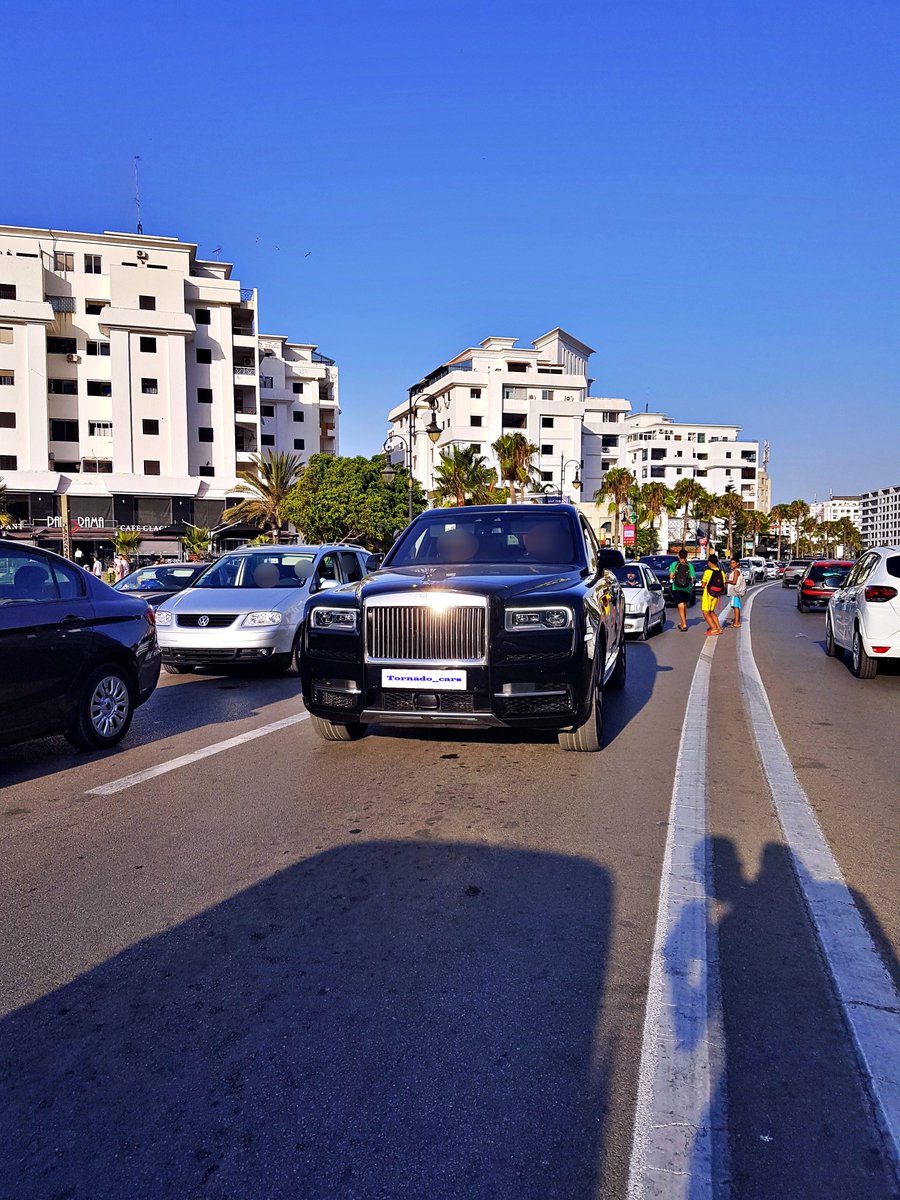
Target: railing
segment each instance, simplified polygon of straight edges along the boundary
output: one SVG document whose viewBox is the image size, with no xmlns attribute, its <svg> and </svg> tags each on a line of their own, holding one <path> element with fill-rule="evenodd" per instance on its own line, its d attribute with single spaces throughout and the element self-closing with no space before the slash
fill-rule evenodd
<svg viewBox="0 0 900 1200">
<path fill-rule="evenodd" d="M 313 351 L 311 357 L 311 361 L 315 363 L 319 363 L 332 366 L 336 364 L 334 360 L 316 351 Z"/>
<path fill-rule="evenodd" d="M 237 454 L 253 454 L 257 452 L 257 447 L 254 445 L 249 445 L 236 441 L 235 446 Z"/>
<path fill-rule="evenodd" d="M 49 296 L 48 299 L 53 311 L 57 313 L 74 313 L 76 310 L 76 299 L 72 297 Z"/>
<path fill-rule="evenodd" d="M 257 412 L 257 407 L 254 405 L 244 405 L 240 406 L 235 405 L 234 412 L 239 415 L 255 415 Z"/>
<path fill-rule="evenodd" d="M 235 375 L 248 376 L 256 376 L 256 367 L 235 366 L 234 371 Z"/>
<path fill-rule="evenodd" d="M 240 299 L 242 302 L 247 301 L 251 301 L 253 297 L 254 288 L 240 288 Z"/>
</svg>

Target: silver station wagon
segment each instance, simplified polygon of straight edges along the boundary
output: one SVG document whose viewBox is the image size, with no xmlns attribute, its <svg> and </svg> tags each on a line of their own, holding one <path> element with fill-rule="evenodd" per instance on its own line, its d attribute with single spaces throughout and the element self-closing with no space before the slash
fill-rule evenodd
<svg viewBox="0 0 900 1200">
<path fill-rule="evenodd" d="M 324 546 L 280 546 L 247 548 L 226 554 L 210 566 L 185 589 L 159 606 L 155 617 L 164 670 L 173 674 L 230 665 L 269 663 L 273 670 L 297 673 L 302 614 L 305 600 L 319 592 L 364 578 L 370 553 L 359 546 L 332 545 Z"/>
</svg>

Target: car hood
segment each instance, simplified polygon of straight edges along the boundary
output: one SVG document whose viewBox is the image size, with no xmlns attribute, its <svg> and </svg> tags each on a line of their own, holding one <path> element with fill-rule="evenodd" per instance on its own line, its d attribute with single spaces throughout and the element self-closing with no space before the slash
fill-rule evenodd
<svg viewBox="0 0 900 1200">
<path fill-rule="evenodd" d="M 512 567 L 494 567 L 487 573 L 482 565 L 469 566 L 389 568 L 371 575 L 351 587 L 365 600 L 379 595 L 422 590 L 452 591 L 481 595 L 488 594 L 505 600 L 530 596 L 539 597 L 545 594 L 554 594 L 583 585 L 585 576 L 578 568 L 566 568 L 551 570 L 539 565 L 529 566 L 518 564 Z"/>
<path fill-rule="evenodd" d="M 306 588 L 241 589 L 237 588 L 188 588 L 176 594 L 159 607 L 167 611 L 197 614 L 212 613 L 243 613 L 268 609 L 282 611 L 298 601 L 304 600 L 308 594 Z"/>
</svg>

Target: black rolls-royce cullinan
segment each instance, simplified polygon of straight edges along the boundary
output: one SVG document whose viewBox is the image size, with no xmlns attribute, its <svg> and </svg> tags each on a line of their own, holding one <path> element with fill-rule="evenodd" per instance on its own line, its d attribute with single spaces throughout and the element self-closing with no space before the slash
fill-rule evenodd
<svg viewBox="0 0 900 1200">
<path fill-rule="evenodd" d="M 399 725 L 496 726 L 555 731 L 564 750 L 595 751 L 601 747 L 604 689 L 625 686 L 624 602 L 621 587 L 607 567 L 612 552 L 601 550 L 584 517 L 573 506 L 521 504 L 429 510 L 415 519 L 398 538 L 381 563 L 373 556 L 364 580 L 314 595 L 305 606 L 301 672 L 303 697 L 318 735 L 335 742 L 360 738 L 370 723 Z"/>
</svg>

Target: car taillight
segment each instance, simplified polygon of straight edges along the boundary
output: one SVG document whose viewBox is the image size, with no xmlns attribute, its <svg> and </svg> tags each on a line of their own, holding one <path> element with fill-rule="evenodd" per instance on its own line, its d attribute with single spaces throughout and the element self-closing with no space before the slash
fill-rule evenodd
<svg viewBox="0 0 900 1200">
<path fill-rule="evenodd" d="M 874 653 L 885 653 L 890 650 L 890 646 L 872 646 Z"/>
<path fill-rule="evenodd" d="M 867 585 L 864 590 L 865 600 L 873 602 L 885 602 L 894 599 L 898 593 L 896 588 L 884 585 Z"/>
</svg>

